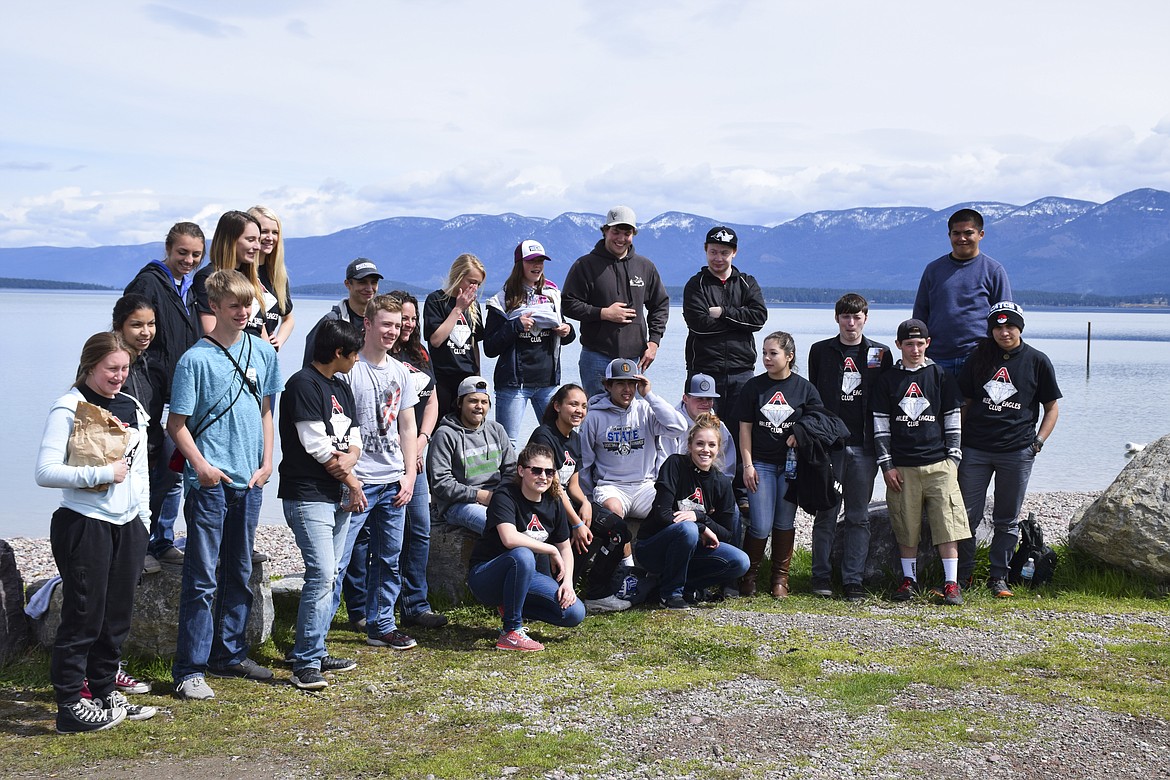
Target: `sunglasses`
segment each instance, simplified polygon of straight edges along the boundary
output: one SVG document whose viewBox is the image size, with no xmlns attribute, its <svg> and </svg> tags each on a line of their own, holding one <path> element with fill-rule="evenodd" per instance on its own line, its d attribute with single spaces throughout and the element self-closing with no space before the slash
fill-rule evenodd
<svg viewBox="0 0 1170 780">
<path fill-rule="evenodd" d="M 554 476 L 558 471 L 554 468 L 546 468 L 530 466 L 522 466 L 535 476 L 544 476 L 550 478 Z"/>
</svg>

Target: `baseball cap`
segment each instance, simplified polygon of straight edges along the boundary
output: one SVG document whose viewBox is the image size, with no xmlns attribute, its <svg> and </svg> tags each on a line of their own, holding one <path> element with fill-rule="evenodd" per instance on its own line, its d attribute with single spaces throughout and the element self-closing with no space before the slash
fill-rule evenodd
<svg viewBox="0 0 1170 780">
<path fill-rule="evenodd" d="M 372 276 L 376 276 L 380 279 L 384 278 L 379 272 L 375 264 L 369 259 L 359 257 L 351 262 L 347 267 L 346 276 L 346 280 L 355 279 L 360 279 Z"/>
<path fill-rule="evenodd" d="M 927 325 L 923 321 L 916 319 L 910 319 L 902 322 L 898 327 L 897 332 L 897 340 L 899 342 L 914 338 L 929 339 L 930 335 Z"/>
<path fill-rule="evenodd" d="M 540 258 L 547 260 L 552 260 L 546 253 L 542 244 L 532 239 L 528 239 L 521 242 L 516 248 L 514 254 L 515 262 Z"/>
<path fill-rule="evenodd" d="M 602 226 L 602 230 L 615 225 L 628 225 L 637 233 L 636 217 L 634 212 L 630 207 L 618 205 L 612 208 L 607 213 L 605 222 Z"/>
<path fill-rule="evenodd" d="M 737 248 L 737 235 L 731 228 L 724 226 L 715 226 L 706 234 L 705 244 L 722 244 L 727 245 L 733 248 Z"/>
<path fill-rule="evenodd" d="M 465 378 L 461 381 L 458 387 L 456 397 L 461 398 L 466 395 L 473 393 L 488 393 L 488 382 L 481 376 L 472 375 Z"/>
<path fill-rule="evenodd" d="M 640 380 L 644 377 L 638 373 L 638 367 L 636 361 L 623 358 L 618 358 L 611 361 L 606 368 L 605 380 L 621 380 L 623 379 Z"/>
<path fill-rule="evenodd" d="M 702 373 L 693 375 L 687 382 L 685 392 L 690 397 L 705 398 L 719 398 L 720 396 L 716 391 L 715 380 L 711 376 Z"/>
<path fill-rule="evenodd" d="M 1016 303 L 1009 301 L 1002 301 L 992 306 L 987 317 L 989 331 L 996 326 L 1006 324 L 1015 324 L 1022 333 L 1024 325 L 1023 309 Z"/>
</svg>

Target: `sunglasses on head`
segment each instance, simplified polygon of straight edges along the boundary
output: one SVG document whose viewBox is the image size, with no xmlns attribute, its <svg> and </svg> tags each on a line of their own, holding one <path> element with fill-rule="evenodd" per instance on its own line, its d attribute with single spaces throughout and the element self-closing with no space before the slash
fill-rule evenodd
<svg viewBox="0 0 1170 780">
<path fill-rule="evenodd" d="M 528 466 L 522 466 L 535 476 L 543 476 L 551 478 L 557 473 L 556 469 L 551 467 L 547 468 Z"/>
</svg>

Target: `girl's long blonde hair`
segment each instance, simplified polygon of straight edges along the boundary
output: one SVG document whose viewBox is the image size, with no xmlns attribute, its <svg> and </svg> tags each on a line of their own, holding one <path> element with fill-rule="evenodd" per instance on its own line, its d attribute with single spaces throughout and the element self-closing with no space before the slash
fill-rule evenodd
<svg viewBox="0 0 1170 780">
<path fill-rule="evenodd" d="M 486 271 L 485 267 L 478 257 L 470 253 L 463 253 L 454 260 L 450 268 L 446 284 L 443 289 L 445 295 L 451 298 L 457 297 L 459 285 L 472 271 L 476 271 L 486 279 Z M 470 321 L 480 321 L 478 300 L 472 302 L 468 311 Z"/>
<path fill-rule="evenodd" d="M 282 223 L 276 214 L 270 209 L 264 206 L 258 205 L 249 209 L 247 213 L 258 219 L 262 217 L 274 221 L 277 226 L 277 239 L 273 251 L 264 257 L 264 262 L 268 270 L 268 276 L 273 288 L 271 292 L 277 300 L 280 312 L 288 311 L 288 277 L 285 264 L 284 253 L 284 237 Z"/>
<path fill-rule="evenodd" d="M 216 270 L 237 270 L 248 279 L 255 291 L 255 298 L 263 307 L 264 291 L 258 276 L 258 263 L 241 264 L 237 258 L 236 244 L 250 222 L 260 230 L 260 225 L 257 219 L 249 213 L 236 210 L 225 212 L 221 217 L 214 232 L 209 254 L 211 266 Z"/>
</svg>

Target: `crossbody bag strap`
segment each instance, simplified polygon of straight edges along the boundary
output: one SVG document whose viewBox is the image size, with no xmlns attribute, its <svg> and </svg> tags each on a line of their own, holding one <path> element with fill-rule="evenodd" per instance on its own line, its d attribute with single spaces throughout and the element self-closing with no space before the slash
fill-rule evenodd
<svg viewBox="0 0 1170 780">
<path fill-rule="evenodd" d="M 226 347 L 209 334 L 203 336 L 212 343 L 219 347 L 232 364 L 239 375 L 245 387 L 247 387 L 257 402 L 259 407 L 262 407 L 262 397 L 255 381 L 248 377 L 246 372 Z"/>
</svg>

